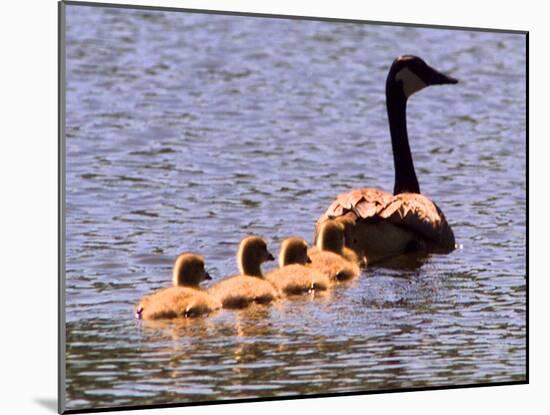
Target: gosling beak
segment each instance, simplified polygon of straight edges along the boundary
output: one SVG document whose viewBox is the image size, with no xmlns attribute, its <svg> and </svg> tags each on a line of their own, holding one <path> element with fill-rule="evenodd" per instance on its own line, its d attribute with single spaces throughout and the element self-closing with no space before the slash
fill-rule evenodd
<svg viewBox="0 0 550 415">
<path fill-rule="evenodd" d="M 307 255 L 306 263 L 312 263 L 312 261 L 310 257 L 308 256 Z"/>
<path fill-rule="evenodd" d="M 208 272 L 205 272 L 205 278 L 203 279 L 208 280 L 212 280 L 212 278 Z"/>
<path fill-rule="evenodd" d="M 444 74 L 432 68 L 431 67 L 432 70 L 429 76 L 428 83 L 430 85 L 454 84 L 456 84 L 459 82 L 457 79 L 450 76 Z"/>
<path fill-rule="evenodd" d="M 274 256 L 268 251 L 267 252 L 267 259 L 265 260 L 270 261 L 271 261 L 275 260 Z"/>
</svg>

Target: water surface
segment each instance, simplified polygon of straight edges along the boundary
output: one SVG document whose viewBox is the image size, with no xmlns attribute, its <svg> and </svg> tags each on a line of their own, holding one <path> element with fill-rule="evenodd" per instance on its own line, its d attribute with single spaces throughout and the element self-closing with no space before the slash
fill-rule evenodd
<svg viewBox="0 0 550 415">
<path fill-rule="evenodd" d="M 247 398 L 516 381 L 526 379 L 526 162 L 525 41 L 523 35 L 132 10 L 67 6 L 66 217 L 67 409 Z M 172 262 L 179 252 L 191 250 L 202 253 L 215 280 L 236 272 L 235 254 L 239 240 L 248 233 L 262 234 L 275 254 L 283 238 L 296 234 L 311 241 L 314 222 L 338 193 L 355 187 L 370 186 L 393 190 L 393 162 L 384 99 L 385 76 L 394 57 L 411 52 L 462 81 L 458 85 L 428 88 L 410 99 L 408 110 L 409 136 L 421 189 L 443 209 L 462 248 L 446 256 L 432 255 L 417 269 L 368 268 L 359 279 L 324 296 L 303 298 L 237 312 L 229 311 L 182 324 L 147 324 L 133 319 L 132 308 L 142 295 L 169 284 Z"/>
</svg>

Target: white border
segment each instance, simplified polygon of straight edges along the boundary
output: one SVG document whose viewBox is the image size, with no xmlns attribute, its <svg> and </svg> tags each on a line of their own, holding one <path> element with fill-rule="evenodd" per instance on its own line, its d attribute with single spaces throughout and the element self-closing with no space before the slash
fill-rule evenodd
<svg viewBox="0 0 550 415">
<path fill-rule="evenodd" d="M 56 399 L 57 353 L 57 87 L 57 6 L 54 0 L 7 1 L 2 7 L 0 30 L 1 50 L 2 147 L 0 154 L 2 209 L 1 219 L 3 300 L 0 308 L 3 321 L 2 349 L 3 361 L 1 374 L 5 391 L 1 405 L 5 413 L 54 413 L 43 402 L 50 402 L 50 408 Z M 416 0 L 361 2 L 346 0 L 323 3 L 313 0 L 263 0 L 142 1 L 136 0 L 127 3 L 161 6 L 404 22 L 530 30 L 530 173 L 531 177 L 530 198 L 531 243 L 530 256 L 530 350 L 530 385 L 318 399 L 139 411 L 143 414 L 240 414 L 294 412 L 323 413 L 367 411 L 373 413 L 441 414 L 488 413 L 513 414 L 535 412 L 545 404 L 550 370 L 548 363 L 548 302 L 545 297 L 550 291 L 544 265 L 544 238 L 549 231 L 546 176 L 548 167 L 545 162 L 550 136 L 548 129 L 548 63 L 549 43 L 548 14 L 543 1 L 531 6 L 526 2 L 464 0 L 452 2 Z"/>
</svg>

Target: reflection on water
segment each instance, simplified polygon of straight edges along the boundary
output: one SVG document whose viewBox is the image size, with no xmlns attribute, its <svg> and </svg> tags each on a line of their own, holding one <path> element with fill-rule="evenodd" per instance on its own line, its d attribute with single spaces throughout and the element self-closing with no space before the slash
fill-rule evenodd
<svg viewBox="0 0 550 415">
<path fill-rule="evenodd" d="M 525 380 L 526 245 L 525 152 L 525 43 L 521 35 L 144 11 L 67 6 L 67 240 L 66 251 L 67 313 L 67 409 L 371 390 Z M 430 88 L 411 98 L 408 110 L 411 145 L 422 190 L 442 207 L 462 248 L 446 256 L 436 255 L 367 269 L 357 280 L 321 296 L 304 297 L 241 311 L 222 311 L 208 318 L 173 323 L 146 323 L 133 320 L 132 306 L 142 295 L 169 283 L 172 260 L 183 250 L 201 251 L 215 280 L 236 272 L 235 251 L 241 237 L 249 233 L 263 234 L 275 253 L 281 240 L 290 235 L 312 236 L 314 221 L 340 191 L 365 185 L 393 189 L 393 163 L 384 100 L 385 74 L 391 61 L 402 53 L 414 53 L 462 81 L 456 86 Z"/>
</svg>

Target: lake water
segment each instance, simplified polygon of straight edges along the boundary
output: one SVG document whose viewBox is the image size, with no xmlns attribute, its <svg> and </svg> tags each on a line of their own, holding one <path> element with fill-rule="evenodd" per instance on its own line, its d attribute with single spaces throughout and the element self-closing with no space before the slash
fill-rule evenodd
<svg viewBox="0 0 550 415">
<path fill-rule="evenodd" d="M 217 400 L 518 381 L 526 380 L 526 52 L 524 35 L 387 26 L 100 8 L 71 5 L 67 7 L 66 88 L 66 385 L 67 409 Z M 460 79 L 459 85 L 427 88 L 409 100 L 407 124 L 420 188 L 443 209 L 461 248 L 448 255 L 431 255 L 419 269 L 369 268 L 355 281 L 324 296 L 281 301 L 273 306 L 223 312 L 183 324 L 149 324 L 133 319 L 133 306 L 144 294 L 170 284 L 172 262 L 181 251 L 201 252 L 215 281 L 236 272 L 235 254 L 240 238 L 251 233 L 263 235 L 275 255 L 283 238 L 298 234 L 311 242 L 314 222 L 340 191 L 366 186 L 393 190 L 393 164 L 384 96 L 386 73 L 395 56 L 406 53 L 418 54 L 436 68 Z"/>
</svg>

